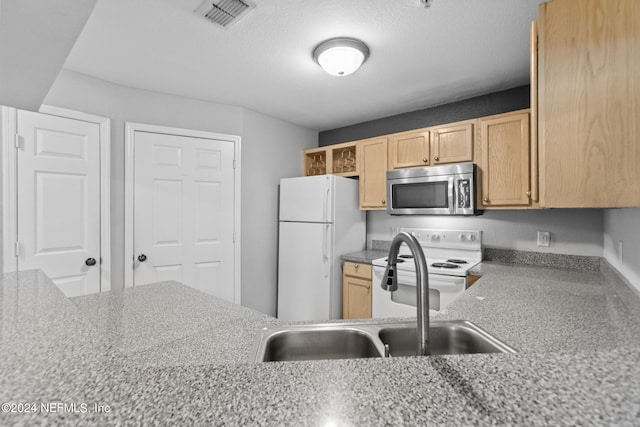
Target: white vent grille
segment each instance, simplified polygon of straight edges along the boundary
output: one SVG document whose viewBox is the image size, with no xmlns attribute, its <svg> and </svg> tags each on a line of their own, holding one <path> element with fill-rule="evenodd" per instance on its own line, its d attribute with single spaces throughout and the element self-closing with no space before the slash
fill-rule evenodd
<svg viewBox="0 0 640 427">
<path fill-rule="evenodd" d="M 255 7 L 255 4 L 247 0 L 205 0 L 194 12 L 204 17 L 210 21 L 223 27 L 227 27 L 247 12 Z"/>
</svg>

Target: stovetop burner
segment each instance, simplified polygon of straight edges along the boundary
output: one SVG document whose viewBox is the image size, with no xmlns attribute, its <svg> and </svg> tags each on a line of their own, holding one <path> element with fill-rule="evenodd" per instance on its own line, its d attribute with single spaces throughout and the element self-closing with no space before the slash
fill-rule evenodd
<svg viewBox="0 0 640 427">
<path fill-rule="evenodd" d="M 407 259 L 412 259 L 415 257 L 412 255 L 409 254 L 405 255 L 400 255 L 397 257 Z"/>
<path fill-rule="evenodd" d="M 465 260 L 459 259 L 447 259 L 446 261 L 447 263 L 460 264 L 467 264 L 469 263 Z"/>
<path fill-rule="evenodd" d="M 459 265 L 447 262 L 436 262 L 431 264 L 432 267 L 442 268 L 451 269 L 456 269 L 461 267 Z"/>
<path fill-rule="evenodd" d="M 405 262 L 405 259 L 401 259 L 401 257 L 403 258 L 407 256 L 401 256 L 396 259 L 396 263 L 401 263 Z M 388 258 L 385 258 L 385 262 L 388 262 Z"/>
</svg>

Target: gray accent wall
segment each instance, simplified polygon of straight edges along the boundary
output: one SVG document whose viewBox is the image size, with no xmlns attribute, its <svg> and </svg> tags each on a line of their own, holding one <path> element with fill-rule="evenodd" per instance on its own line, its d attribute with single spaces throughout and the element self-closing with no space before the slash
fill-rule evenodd
<svg viewBox="0 0 640 427">
<path fill-rule="evenodd" d="M 510 89 L 420 110 L 364 122 L 330 130 L 319 132 L 319 146 L 324 146 L 410 130 L 454 122 L 529 108 L 530 104 L 530 86 L 526 85 Z"/>
</svg>

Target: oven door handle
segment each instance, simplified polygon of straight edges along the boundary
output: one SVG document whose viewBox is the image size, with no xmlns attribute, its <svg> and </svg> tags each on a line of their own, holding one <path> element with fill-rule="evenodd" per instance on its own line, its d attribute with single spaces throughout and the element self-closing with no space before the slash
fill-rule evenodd
<svg viewBox="0 0 640 427">
<path fill-rule="evenodd" d="M 450 281 L 438 281 L 437 283 L 437 287 L 458 287 L 464 282 L 458 281 L 454 282 Z M 399 275 L 398 280 L 398 284 L 401 285 L 414 287 L 417 285 L 412 281 L 402 281 L 402 280 Z M 434 287 L 436 284 L 430 282 L 430 288 Z M 461 278 L 459 279 L 463 279 L 465 278 Z"/>
<path fill-rule="evenodd" d="M 430 273 L 429 276 L 430 287 L 437 284 L 440 287 L 457 287 L 466 284 L 466 277 L 462 276 L 444 276 Z M 415 287 L 416 286 L 414 273 L 400 270 L 396 270 L 398 277 L 397 276 L 398 284 Z M 381 280 L 384 273 L 384 267 L 376 266 L 374 269 L 374 274 L 379 282 Z"/>
</svg>

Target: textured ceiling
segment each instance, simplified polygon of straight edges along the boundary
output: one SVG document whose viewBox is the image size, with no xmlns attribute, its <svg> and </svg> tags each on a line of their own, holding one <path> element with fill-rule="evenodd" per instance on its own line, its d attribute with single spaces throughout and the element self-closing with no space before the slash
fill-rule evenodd
<svg viewBox="0 0 640 427">
<path fill-rule="evenodd" d="M 423 108 L 525 84 L 529 81 L 529 34 L 531 21 L 537 18 L 538 0 L 432 0 L 430 8 L 423 8 L 419 0 L 256 0 L 257 7 L 227 29 L 221 28 L 192 13 L 201 0 L 100 0 L 66 62 L 65 68 L 123 85 L 249 108 L 316 130 L 324 130 Z M 371 56 L 361 69 L 347 77 L 329 77 L 311 58 L 312 49 L 321 41 L 338 36 L 357 37 L 369 45 Z"/>
</svg>

